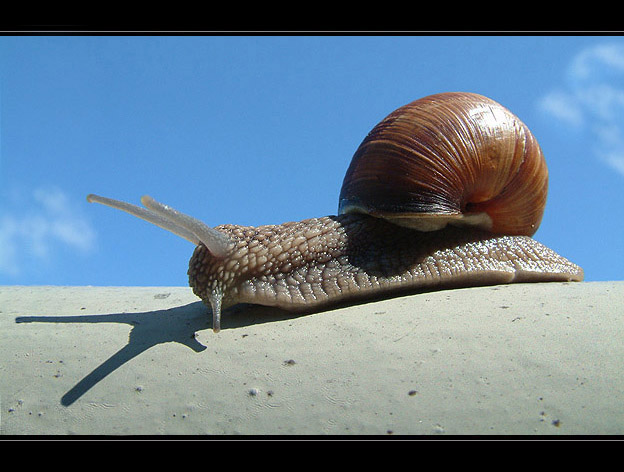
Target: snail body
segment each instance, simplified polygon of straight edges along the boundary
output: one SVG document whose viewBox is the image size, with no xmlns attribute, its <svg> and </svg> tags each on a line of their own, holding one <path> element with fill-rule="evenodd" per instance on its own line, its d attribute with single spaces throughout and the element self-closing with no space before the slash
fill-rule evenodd
<svg viewBox="0 0 624 472">
<path fill-rule="evenodd" d="M 537 230 L 544 210 L 548 176 L 542 152 L 529 129 L 503 106 L 479 94 L 449 93 L 429 96 L 401 107 L 389 115 L 370 132 L 356 152 L 347 171 L 340 196 L 338 215 L 256 227 L 225 224 L 212 228 L 145 195 L 141 200 L 145 208 L 91 194 L 86 199 L 121 209 L 160 226 L 197 245 L 189 263 L 189 283 L 195 294 L 213 309 L 213 331 L 219 331 L 221 308 L 240 302 L 274 306 L 288 310 L 315 310 L 338 302 L 377 298 L 404 292 L 516 282 L 583 280 L 583 269 L 530 237 Z"/>
</svg>

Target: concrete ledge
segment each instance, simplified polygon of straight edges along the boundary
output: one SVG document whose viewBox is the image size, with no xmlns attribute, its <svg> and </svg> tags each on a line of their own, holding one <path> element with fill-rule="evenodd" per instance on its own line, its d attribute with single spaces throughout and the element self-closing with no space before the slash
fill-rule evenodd
<svg viewBox="0 0 624 472">
<path fill-rule="evenodd" d="M 475 434 L 569 435 L 624 434 L 624 282 L 521 284 L 431 292 L 296 317 L 265 307 L 239 306 L 225 312 L 221 333 L 212 333 L 206 309 L 187 287 L 0 287 L 0 432 L 5 435 L 92 434 L 123 435 L 146 434 L 313 434 Z"/>
</svg>

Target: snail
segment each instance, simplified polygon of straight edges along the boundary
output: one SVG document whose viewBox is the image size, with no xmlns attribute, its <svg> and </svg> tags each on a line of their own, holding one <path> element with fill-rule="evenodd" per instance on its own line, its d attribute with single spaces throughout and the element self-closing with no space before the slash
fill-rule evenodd
<svg viewBox="0 0 624 472">
<path fill-rule="evenodd" d="M 257 227 L 226 224 L 213 227 L 144 195 L 140 200 L 145 208 L 92 194 L 87 196 L 88 202 L 97 202 L 131 213 L 178 235 L 196 244 L 188 269 L 189 283 L 196 295 L 212 308 L 213 331 L 220 331 L 221 309 L 236 303 L 267 305 L 293 311 L 313 311 L 338 302 L 352 302 L 426 290 L 500 284 L 513 282 L 582 281 L 583 269 L 532 238 L 541 221 L 547 194 L 548 172 L 540 146 L 526 125 L 499 103 L 475 93 L 454 92 L 431 95 L 414 101 L 393 111 L 370 131 L 356 151 L 346 173 L 339 199 L 338 215 Z"/>
</svg>

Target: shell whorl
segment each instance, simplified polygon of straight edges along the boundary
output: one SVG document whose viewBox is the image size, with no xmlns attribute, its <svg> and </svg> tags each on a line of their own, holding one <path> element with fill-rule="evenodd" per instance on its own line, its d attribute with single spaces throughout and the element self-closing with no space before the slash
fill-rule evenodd
<svg viewBox="0 0 624 472">
<path fill-rule="evenodd" d="M 511 235 L 533 235 L 539 226 L 545 206 L 548 182 L 548 172 L 542 152 L 534 136 L 522 121 L 500 104 L 482 95 L 456 92 L 436 94 L 416 100 L 395 110 L 373 128 L 356 151 L 345 176 L 340 196 L 339 213 L 360 212 L 387 219 L 397 224 L 423 230 L 437 230 L 449 224 L 477 226 L 495 233 Z"/>
</svg>

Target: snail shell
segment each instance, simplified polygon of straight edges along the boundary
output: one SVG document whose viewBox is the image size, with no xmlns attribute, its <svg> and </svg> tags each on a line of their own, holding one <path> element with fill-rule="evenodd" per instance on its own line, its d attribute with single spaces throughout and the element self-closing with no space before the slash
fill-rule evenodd
<svg viewBox="0 0 624 472">
<path fill-rule="evenodd" d="M 541 149 L 527 126 L 505 107 L 485 96 L 469 93 L 442 93 L 419 99 L 397 109 L 376 125 L 357 149 L 345 176 L 340 196 L 339 213 L 360 212 L 387 219 L 394 223 L 424 231 L 437 230 L 449 224 L 475 226 L 498 234 L 519 235 L 533 235 L 541 222 L 547 196 L 548 172 Z"/>
<path fill-rule="evenodd" d="M 189 282 L 195 294 L 212 307 L 214 331 L 219 331 L 221 308 L 236 303 L 256 303 L 291 310 L 314 310 L 337 302 L 383 297 L 403 292 L 515 282 L 583 280 L 583 269 L 528 236 L 535 232 L 542 218 L 547 190 L 547 170 L 541 150 L 527 127 L 507 109 L 483 96 L 465 93 L 450 93 L 428 96 L 400 108 L 379 123 L 362 142 L 349 166 L 340 195 L 339 215 L 254 227 L 225 224 L 213 228 L 145 195 L 141 200 L 145 208 L 91 194 L 86 200 L 108 205 L 147 220 L 192 242 L 196 247 L 189 263 Z"/>
</svg>

